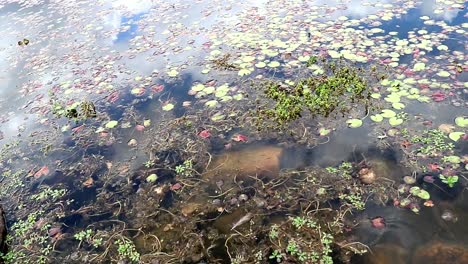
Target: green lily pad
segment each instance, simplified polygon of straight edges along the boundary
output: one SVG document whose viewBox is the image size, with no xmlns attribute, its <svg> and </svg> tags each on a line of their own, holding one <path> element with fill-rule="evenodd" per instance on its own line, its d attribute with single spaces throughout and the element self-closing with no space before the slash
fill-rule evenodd
<svg viewBox="0 0 468 264">
<path fill-rule="evenodd" d="M 371 120 L 378 123 L 383 121 L 383 116 L 379 114 L 375 114 L 377 115 L 371 115 L 370 118 Z"/>
<path fill-rule="evenodd" d="M 330 129 L 322 128 L 319 129 L 319 133 L 321 136 L 325 136 L 328 135 L 331 131 Z"/>
<path fill-rule="evenodd" d="M 179 73 L 177 70 L 173 69 L 168 72 L 167 73 L 168 76 L 171 77 L 176 77 Z"/>
<path fill-rule="evenodd" d="M 393 110 L 387 109 L 383 109 L 381 115 L 382 117 L 387 118 L 391 118 L 396 116 L 396 114 Z"/>
<path fill-rule="evenodd" d="M 107 122 L 105 126 L 106 128 L 111 129 L 117 126 L 118 125 L 118 121 L 114 120 L 110 120 L 112 121 Z"/>
<path fill-rule="evenodd" d="M 205 89 L 205 85 L 201 84 L 199 84 L 192 86 L 192 87 L 191 89 L 196 92 L 197 92 L 201 91 Z"/>
<path fill-rule="evenodd" d="M 268 65 L 268 67 L 275 68 L 280 66 L 280 63 L 277 61 L 271 61 Z"/>
<path fill-rule="evenodd" d="M 243 99 L 243 94 L 239 93 L 234 95 L 233 94 L 233 99 L 235 100 L 239 100 L 238 101 Z"/>
<path fill-rule="evenodd" d="M 212 108 L 218 105 L 218 101 L 214 100 L 210 100 L 209 102 L 208 100 L 205 104 L 205 106 L 210 107 L 208 108 Z"/>
<path fill-rule="evenodd" d="M 461 136 L 465 134 L 464 132 L 453 132 L 449 134 L 449 138 L 454 141 L 458 141 L 461 137 Z"/>
<path fill-rule="evenodd" d="M 349 127 L 353 128 L 357 128 L 362 126 L 363 122 L 361 119 L 350 119 L 345 122 L 347 123 Z"/>
<path fill-rule="evenodd" d="M 215 114 L 211 117 L 211 120 L 216 122 L 217 121 L 223 120 L 225 117 L 226 116 L 221 113 L 217 113 Z"/>
<path fill-rule="evenodd" d="M 152 174 L 150 175 L 146 178 L 147 183 L 148 182 L 155 182 L 158 178 L 159 177 L 155 174 Z"/>
<path fill-rule="evenodd" d="M 421 189 L 418 193 L 417 196 L 422 199 L 426 200 L 430 199 L 430 194 L 425 190 Z"/>
<path fill-rule="evenodd" d="M 397 103 L 400 102 L 400 95 L 396 94 L 397 93 L 393 93 L 385 97 L 385 101 L 393 103 Z"/>
<path fill-rule="evenodd" d="M 331 58 L 336 59 L 340 58 L 341 56 L 342 55 L 338 52 L 333 50 L 329 50 L 328 53 L 329 54 Z"/>
<path fill-rule="evenodd" d="M 206 94 L 211 94 L 215 91 L 215 87 L 213 87 L 209 86 L 211 87 L 207 87 L 202 91 Z"/>
<path fill-rule="evenodd" d="M 466 118 L 459 116 L 461 117 L 457 117 L 455 120 L 455 124 L 460 127 L 468 127 L 468 118 Z"/>
<path fill-rule="evenodd" d="M 377 99 L 381 98 L 381 94 L 377 93 L 372 93 L 371 96 L 372 98 Z"/>
<path fill-rule="evenodd" d="M 170 103 L 165 104 L 162 108 L 164 111 L 169 111 L 173 109 L 174 108 L 174 104 Z"/>
<path fill-rule="evenodd" d="M 424 70 L 426 65 L 424 64 L 426 63 L 420 62 L 419 62 L 415 64 L 413 68 L 414 71 L 420 71 Z"/>
<path fill-rule="evenodd" d="M 441 70 L 443 71 L 439 71 L 437 74 L 438 76 L 443 77 L 449 77 L 450 75 L 451 74 L 447 71 Z"/>
<path fill-rule="evenodd" d="M 392 106 L 394 109 L 400 110 L 404 108 L 406 106 L 402 103 L 396 102 L 398 103 L 393 103 Z"/>
<path fill-rule="evenodd" d="M 403 123 L 404 120 L 396 117 L 391 117 L 389 120 L 389 124 L 392 126 L 397 126 Z"/>
<path fill-rule="evenodd" d="M 238 73 L 239 76 L 244 76 L 249 75 L 252 71 L 249 69 L 242 68 L 244 69 L 240 69 Z"/>
<path fill-rule="evenodd" d="M 265 68 L 266 67 L 266 63 L 264 62 L 259 62 L 255 64 L 255 67 L 260 68 Z"/>
</svg>

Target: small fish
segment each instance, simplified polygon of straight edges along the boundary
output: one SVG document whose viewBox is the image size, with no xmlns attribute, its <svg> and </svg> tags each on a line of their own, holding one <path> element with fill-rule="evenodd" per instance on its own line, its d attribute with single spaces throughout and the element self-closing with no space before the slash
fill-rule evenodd
<svg viewBox="0 0 468 264">
<path fill-rule="evenodd" d="M 240 226 L 249 221 L 253 218 L 253 214 L 251 213 L 247 213 L 246 215 L 241 218 L 235 223 L 233 225 L 231 229 L 232 230 L 239 226 Z"/>
</svg>

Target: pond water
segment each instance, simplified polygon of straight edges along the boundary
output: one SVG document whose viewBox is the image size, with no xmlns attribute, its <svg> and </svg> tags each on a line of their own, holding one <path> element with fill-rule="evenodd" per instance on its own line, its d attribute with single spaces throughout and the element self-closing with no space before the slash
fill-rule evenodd
<svg viewBox="0 0 468 264">
<path fill-rule="evenodd" d="M 467 7 L 465 0 L 425 1 L 318 1 L 263 1 L 178 0 L 92 1 L 0 0 L 0 148 L 0 201 L 5 213 L 8 235 L 0 240 L 7 245 L 1 256 L 5 263 L 468 263 L 467 195 L 468 141 Z"/>
</svg>

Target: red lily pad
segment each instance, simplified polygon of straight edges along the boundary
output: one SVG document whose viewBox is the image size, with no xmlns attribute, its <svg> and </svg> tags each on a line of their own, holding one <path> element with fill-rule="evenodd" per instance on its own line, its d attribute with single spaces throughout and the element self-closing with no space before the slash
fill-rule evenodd
<svg viewBox="0 0 468 264">
<path fill-rule="evenodd" d="M 377 229 L 382 229 L 386 227 L 385 221 L 383 217 L 376 217 L 372 219 L 371 220 L 372 227 L 376 228 Z"/>
<path fill-rule="evenodd" d="M 48 175 L 49 173 L 50 172 L 48 167 L 47 166 L 43 166 L 42 168 L 37 171 L 34 175 L 34 179 L 35 177 L 36 179 L 41 177 L 44 176 Z"/>
<path fill-rule="evenodd" d="M 211 132 L 207 129 L 206 129 L 202 131 L 201 131 L 198 135 L 203 138 L 205 139 L 210 137 L 211 136 Z"/>
<path fill-rule="evenodd" d="M 432 94 L 432 97 L 433 101 L 438 102 L 445 100 L 446 96 L 444 93 L 440 92 L 436 92 Z"/>
<path fill-rule="evenodd" d="M 385 219 L 383 217 L 379 216 L 378 216 L 376 217 L 375 217 L 371 219 L 372 227 L 378 229 L 384 229 L 386 225 L 385 224 Z"/>
<path fill-rule="evenodd" d="M 173 184 L 170 188 L 170 190 L 174 191 L 177 190 L 178 190 L 182 188 L 182 184 L 178 183 Z"/>
<path fill-rule="evenodd" d="M 246 142 L 247 140 L 247 136 L 241 134 L 238 134 L 234 135 L 231 139 L 236 142 Z"/>
</svg>

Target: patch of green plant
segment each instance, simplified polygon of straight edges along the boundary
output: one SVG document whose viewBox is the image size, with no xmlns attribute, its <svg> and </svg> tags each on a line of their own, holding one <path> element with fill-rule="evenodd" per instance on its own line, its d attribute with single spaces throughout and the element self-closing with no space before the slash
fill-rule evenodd
<svg viewBox="0 0 468 264">
<path fill-rule="evenodd" d="M 52 250 L 52 246 L 49 239 L 48 230 L 51 225 L 46 223 L 37 226 L 38 217 L 44 212 L 40 211 L 30 213 L 27 218 L 23 220 L 19 220 L 13 224 L 9 231 L 6 241 L 9 246 L 9 252 L 2 256 L 3 261 L 8 264 L 12 263 L 39 263 L 41 264 L 49 262 L 48 256 Z"/>
<path fill-rule="evenodd" d="M 31 199 L 38 201 L 49 201 L 53 202 L 62 197 L 66 194 L 67 190 L 63 189 L 53 189 L 49 187 L 46 187 L 42 189 L 42 191 L 36 194 L 31 196 Z"/>
<path fill-rule="evenodd" d="M 186 177 L 188 177 L 192 175 L 193 167 L 193 163 L 191 159 L 187 159 L 189 160 L 185 160 L 184 163 L 176 166 L 175 171 L 177 174 Z"/>
<path fill-rule="evenodd" d="M 447 176 L 440 174 L 439 177 L 443 183 L 447 184 L 450 188 L 453 188 L 458 181 L 459 179 L 460 178 L 456 175 Z"/>
<path fill-rule="evenodd" d="M 269 259 L 275 259 L 277 263 L 280 263 L 282 260 L 284 256 L 280 251 L 276 250 L 274 250 L 269 257 Z"/>
<path fill-rule="evenodd" d="M 450 142 L 448 136 L 441 131 L 437 129 L 433 129 L 424 131 L 423 131 L 421 135 L 412 136 L 410 139 L 411 143 L 419 145 L 417 151 L 422 154 L 426 155 L 435 156 L 439 153 L 454 150 L 454 143 Z"/>
<path fill-rule="evenodd" d="M 358 210 L 364 210 L 365 208 L 365 203 L 363 200 L 362 196 L 358 193 L 351 192 L 353 193 L 343 193 L 339 195 L 339 198 L 347 203 L 348 203 L 354 208 Z"/>
<path fill-rule="evenodd" d="M 155 162 L 153 160 L 149 160 L 145 162 L 144 165 L 146 168 L 150 168 L 155 165 Z"/>
<path fill-rule="evenodd" d="M 115 245 L 117 246 L 117 251 L 121 260 L 128 260 L 137 263 L 140 259 L 140 255 L 136 250 L 135 246 L 132 241 L 127 238 L 122 238 L 120 239 L 115 241 Z"/>
<path fill-rule="evenodd" d="M 96 236 L 91 229 L 87 229 L 79 232 L 74 235 L 74 238 L 80 241 L 80 246 L 82 242 L 86 242 L 96 248 L 97 248 L 102 245 L 103 239 Z"/>
<path fill-rule="evenodd" d="M 0 188 L 0 197 L 4 197 L 8 195 L 16 189 L 23 187 L 24 187 L 24 183 L 23 182 L 22 177 L 25 173 L 25 171 L 23 170 L 19 170 L 15 172 L 11 170 L 3 170 L 1 176 L 2 174 L 2 188 Z"/>
<path fill-rule="evenodd" d="M 280 126 L 284 125 L 301 117 L 304 110 L 308 109 L 312 116 L 322 116 L 327 117 L 334 112 L 346 113 L 357 103 L 365 105 L 367 109 L 371 93 L 371 91 L 364 77 L 364 69 L 348 65 L 338 62 L 330 62 L 323 65 L 324 73 L 320 76 L 311 75 L 296 81 L 293 85 L 289 85 L 274 81 L 268 81 L 263 84 L 264 93 L 267 98 L 272 100 L 276 103 L 272 109 L 258 107 L 257 112 L 261 118 L 275 121 Z M 316 62 L 316 59 L 309 63 Z"/>
<path fill-rule="evenodd" d="M 49 94 L 51 107 L 52 109 L 52 113 L 58 117 L 65 117 L 69 119 L 78 120 L 83 120 L 97 117 L 96 107 L 93 102 L 89 101 L 76 102 L 70 105 L 67 105 L 63 102 L 58 97 L 54 92 L 50 91 Z"/>
</svg>

